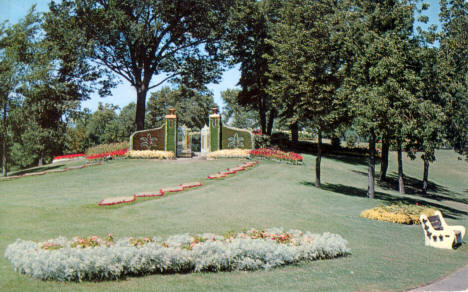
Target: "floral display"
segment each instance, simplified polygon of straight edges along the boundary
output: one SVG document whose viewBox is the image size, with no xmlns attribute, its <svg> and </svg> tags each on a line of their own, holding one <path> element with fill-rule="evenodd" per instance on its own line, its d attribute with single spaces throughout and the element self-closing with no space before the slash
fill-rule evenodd
<svg viewBox="0 0 468 292">
<path fill-rule="evenodd" d="M 73 160 L 74 159 L 80 159 L 85 157 L 85 155 L 81 153 L 82 154 L 71 154 L 59 156 L 54 157 L 53 162 L 54 163 L 61 161 Z"/>
<path fill-rule="evenodd" d="M 433 215 L 436 210 L 431 208 L 426 207 L 417 203 L 413 205 L 404 204 L 400 202 L 400 203 L 387 206 L 381 206 L 366 210 L 363 211 L 360 215 L 361 217 L 375 220 L 386 221 L 402 224 L 420 224 L 419 218 L 422 213 L 428 216 Z"/>
<path fill-rule="evenodd" d="M 118 150 L 109 152 L 105 152 L 93 155 L 90 155 L 86 157 L 88 160 L 101 159 L 114 157 L 123 156 L 127 154 L 128 149 L 122 149 Z"/>
<path fill-rule="evenodd" d="M 303 162 L 303 157 L 299 154 L 292 152 L 284 152 L 284 151 L 267 148 L 261 148 L 259 149 L 255 149 L 250 151 L 250 157 L 255 158 L 266 159 L 280 161 L 285 161 L 294 164 L 299 164 Z"/>
<path fill-rule="evenodd" d="M 217 174 L 214 174 L 208 175 L 209 180 L 210 179 L 217 179 L 226 177 L 227 175 L 236 174 L 237 172 L 246 170 L 248 168 L 252 167 L 257 164 L 258 164 L 258 161 L 254 161 L 256 162 L 245 162 L 240 166 L 238 166 L 234 168 L 227 168 L 227 170 L 222 172 L 218 172 Z"/>
<path fill-rule="evenodd" d="M 123 149 L 127 149 L 129 145 L 128 146 L 128 142 L 124 141 L 126 142 L 121 142 L 106 144 L 102 144 L 91 147 L 87 149 L 86 150 L 85 155 L 88 156 L 111 152 L 116 151 Z"/>
<path fill-rule="evenodd" d="M 101 206 L 107 206 L 119 204 L 126 203 L 134 202 L 136 200 L 136 196 L 134 194 L 133 196 L 129 196 L 113 197 L 106 198 L 100 201 L 98 205 Z"/>
<path fill-rule="evenodd" d="M 208 179 L 216 179 L 223 178 L 227 176 L 225 173 L 217 172 L 219 173 L 215 174 L 208 175 Z"/>
<path fill-rule="evenodd" d="M 263 230 L 252 229 L 244 232 L 228 232 L 224 236 L 208 233 L 196 235 L 182 234 L 172 236 L 164 240 L 159 237 L 132 237 L 115 240 L 111 234 L 105 239 L 94 236 L 69 240 L 63 237 L 39 243 L 19 239 L 6 247 L 5 256 L 19 273 L 43 280 L 76 281 L 114 280 L 130 276 L 165 273 L 210 272 L 268 269 L 299 262 L 333 258 L 349 255 L 350 251 L 345 240 L 339 235 L 330 233 L 316 234 L 294 230 L 285 231 L 277 227 Z"/>
<path fill-rule="evenodd" d="M 189 188 L 193 188 L 202 186 L 203 184 L 200 182 L 189 182 L 191 183 L 186 183 L 179 185 L 181 186 L 185 189 Z"/>
<path fill-rule="evenodd" d="M 225 149 L 223 150 L 214 151 L 209 153 L 208 153 L 207 157 L 208 159 L 225 158 L 249 158 L 249 154 L 250 150 L 248 149 Z"/>
<path fill-rule="evenodd" d="M 149 150 L 148 150 L 131 150 L 126 153 L 127 158 L 138 158 L 157 159 L 175 159 L 175 156 L 174 152 L 170 151 Z"/>
<path fill-rule="evenodd" d="M 134 195 L 138 198 L 139 197 L 160 197 L 164 195 L 164 192 L 161 190 L 157 191 L 159 192 L 147 192 L 137 193 Z"/>
</svg>

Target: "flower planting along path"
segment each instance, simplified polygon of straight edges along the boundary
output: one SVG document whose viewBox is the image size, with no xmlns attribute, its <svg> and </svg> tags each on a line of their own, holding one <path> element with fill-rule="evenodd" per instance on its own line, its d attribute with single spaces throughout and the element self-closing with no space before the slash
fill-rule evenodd
<svg viewBox="0 0 468 292">
<path fill-rule="evenodd" d="M 146 192 L 136 193 L 131 196 L 108 197 L 101 200 L 98 204 L 100 206 L 113 206 L 132 203 L 136 202 L 138 198 L 142 198 L 146 199 L 151 198 L 159 198 L 163 197 L 166 193 L 175 193 L 185 191 L 185 190 L 200 187 L 203 185 L 201 182 L 192 182 L 188 183 L 183 183 L 179 185 L 170 187 L 165 187 L 155 191 L 155 190 Z M 225 178 L 226 177 L 248 169 L 253 167 L 258 164 L 258 161 L 254 161 L 252 162 L 245 162 L 233 168 L 229 168 L 225 171 L 221 171 L 215 174 L 208 175 L 208 179 L 212 180 L 213 179 Z"/>
</svg>

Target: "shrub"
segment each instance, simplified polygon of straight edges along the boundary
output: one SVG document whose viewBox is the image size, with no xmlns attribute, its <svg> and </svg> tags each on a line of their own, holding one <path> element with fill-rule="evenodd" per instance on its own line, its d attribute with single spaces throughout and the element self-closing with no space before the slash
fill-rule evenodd
<svg viewBox="0 0 468 292">
<path fill-rule="evenodd" d="M 248 158 L 250 150 L 248 149 L 223 149 L 225 150 L 221 150 L 210 152 L 207 156 L 207 158 Z"/>
<path fill-rule="evenodd" d="M 271 140 L 270 136 L 266 135 L 259 134 L 254 136 L 255 148 L 266 148 L 271 147 Z"/>
<path fill-rule="evenodd" d="M 357 134 L 353 132 L 346 132 L 345 137 L 346 143 L 348 148 L 354 148 L 356 146 L 357 140 Z"/>
<path fill-rule="evenodd" d="M 131 150 L 126 153 L 126 156 L 130 158 L 138 158 L 159 159 L 175 159 L 175 155 L 174 152 L 170 151 L 166 151 L 148 150 Z"/>
<path fill-rule="evenodd" d="M 231 232 L 223 236 L 208 233 L 194 236 L 186 234 L 172 236 L 164 240 L 158 237 L 148 238 L 124 238 L 116 241 L 111 237 L 105 240 L 92 237 L 70 241 L 62 237 L 47 241 L 47 246 L 53 247 L 45 249 L 44 244 L 30 241 L 18 240 L 6 248 L 5 255 L 17 272 L 44 280 L 74 281 L 119 279 L 129 275 L 142 275 L 160 273 L 210 272 L 226 271 L 268 269 L 298 262 L 332 258 L 348 255 L 350 251 L 345 240 L 339 235 L 327 233 L 321 235 L 293 230 L 285 232 L 281 229 L 274 228 L 266 230 L 251 230 L 247 232 L 235 233 Z"/>
<path fill-rule="evenodd" d="M 436 210 L 431 208 L 426 207 L 422 205 L 410 205 L 404 204 L 400 202 L 400 203 L 387 206 L 381 206 L 366 210 L 363 211 L 360 216 L 366 218 L 383 221 L 387 221 L 402 224 L 420 224 L 419 217 L 423 213 L 429 216 L 433 215 Z"/>
<path fill-rule="evenodd" d="M 99 154 L 111 152 L 120 150 L 124 149 L 128 149 L 128 142 L 124 141 L 126 142 L 113 143 L 109 144 L 103 144 L 88 148 L 85 152 L 86 156 L 98 155 Z"/>
</svg>

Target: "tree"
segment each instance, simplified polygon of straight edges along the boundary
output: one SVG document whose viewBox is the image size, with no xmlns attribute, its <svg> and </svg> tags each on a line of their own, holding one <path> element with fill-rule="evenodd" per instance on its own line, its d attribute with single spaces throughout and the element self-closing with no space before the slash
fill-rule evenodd
<svg viewBox="0 0 468 292">
<path fill-rule="evenodd" d="M 293 119 L 291 125 L 297 125 L 298 121 L 310 121 L 318 133 L 315 186 L 321 188 L 321 152 L 322 136 L 324 132 L 333 130 L 340 124 L 347 120 L 347 102 L 345 96 L 337 94 L 342 82 L 343 74 L 345 72 L 347 52 L 343 31 L 344 27 L 342 8 L 340 2 L 332 1 L 298 1 L 289 1 L 281 10 L 281 20 L 274 25 L 272 37 L 269 43 L 272 47 L 272 54 L 268 56 L 271 81 L 268 89 L 270 94 L 275 96 L 275 104 L 284 109 L 280 114 L 285 118 Z"/>
<path fill-rule="evenodd" d="M 0 88 L 1 122 L 2 134 L 0 138 L 2 142 L 2 175 L 7 176 L 8 169 L 7 164 L 9 155 L 7 145 L 12 144 L 10 126 L 13 126 L 10 115 L 13 109 L 18 105 L 20 98 L 16 93 L 17 89 L 22 83 L 25 74 L 27 74 L 29 67 L 25 64 L 29 63 L 32 56 L 30 48 L 34 41 L 34 36 L 38 28 L 38 19 L 33 7 L 24 18 L 14 25 L 8 26 L 4 23 L 0 26 Z"/>
<path fill-rule="evenodd" d="M 136 105 L 133 101 L 127 105 L 128 106 L 123 107 L 119 114 L 117 121 L 119 132 L 118 131 L 118 136 L 120 141 L 128 140 L 130 136 L 135 130 L 134 117 L 135 117 L 136 109 Z"/>
<path fill-rule="evenodd" d="M 258 116 L 254 110 L 250 109 L 250 107 L 241 105 L 238 102 L 238 96 L 241 90 L 235 89 L 227 89 L 221 92 L 221 96 L 225 104 L 223 108 L 222 116 L 224 123 L 228 124 L 234 127 L 243 128 L 255 128 L 259 126 L 258 120 Z"/>
<path fill-rule="evenodd" d="M 95 112 L 91 115 L 87 124 L 85 136 L 87 145 L 92 146 L 116 142 L 119 142 L 119 133 L 118 124 L 117 120 L 118 116 L 116 112 L 119 108 L 118 106 L 111 104 L 105 104 L 99 103 L 98 108 Z"/>
<path fill-rule="evenodd" d="M 159 127 L 164 123 L 165 115 L 170 111 L 168 110 L 175 107 L 179 125 L 185 124 L 189 128 L 195 128 L 200 129 L 209 122 L 208 119 L 210 113 L 210 109 L 218 106 L 214 103 L 213 96 L 208 92 L 202 92 L 180 85 L 175 90 L 168 87 L 164 87 L 159 91 L 152 93 L 152 94 L 148 102 L 148 112 L 147 116 L 152 119 L 147 122 L 152 127 Z"/>
<path fill-rule="evenodd" d="M 238 95 L 238 101 L 241 106 L 249 106 L 257 111 L 261 129 L 264 134 L 271 135 L 274 120 L 277 115 L 277 109 L 273 103 L 273 99 L 270 93 L 266 90 L 269 80 L 268 74 L 269 70 L 269 65 L 265 54 L 271 54 L 272 46 L 266 41 L 271 35 L 271 28 L 277 19 L 277 15 L 283 1 L 279 0 L 263 0 L 261 1 L 248 0 L 244 1 L 238 1 L 239 4 L 231 16 L 229 24 L 229 32 L 231 47 L 231 53 L 236 63 L 240 63 L 241 78 L 238 83 L 242 88 Z"/>
<path fill-rule="evenodd" d="M 407 125 L 408 119 L 413 115 L 409 111 L 416 102 L 414 94 L 414 86 L 417 79 L 413 68 L 415 64 L 411 54 L 414 50 L 414 43 L 410 38 L 413 31 L 413 14 L 416 6 L 410 1 L 399 1 L 384 0 L 380 1 L 356 1 L 352 13 L 358 17 L 353 21 L 350 32 L 353 37 L 352 43 L 354 48 L 353 62 L 344 84 L 343 93 L 351 97 L 354 122 L 361 134 L 369 136 L 368 194 L 369 198 L 374 198 L 375 190 L 375 145 L 378 135 L 383 135 L 385 139 L 394 139 L 398 154 L 399 191 L 404 192 L 404 186 L 402 160 L 402 149 L 405 135 L 409 132 Z"/>
<path fill-rule="evenodd" d="M 456 0 L 452 1 L 442 0 L 441 4 L 440 21 L 442 25 L 442 31 L 439 38 L 440 46 L 440 53 L 438 56 L 441 92 L 441 97 L 445 103 L 446 115 L 451 118 L 445 122 L 447 138 L 458 152 L 462 153 L 466 150 L 468 143 L 468 104 L 468 2 L 461 0 Z"/>
<path fill-rule="evenodd" d="M 144 130 L 147 92 L 168 80 L 177 80 L 191 87 L 202 88 L 204 84 L 218 79 L 221 68 L 218 62 L 222 60 L 221 39 L 232 1 L 196 0 L 179 1 L 159 0 L 132 1 L 128 0 L 111 1 L 107 0 L 92 1 L 88 0 L 66 0 L 58 4 L 51 2 L 47 20 L 50 24 L 55 26 L 57 39 L 68 30 L 74 32 L 77 38 L 85 39 L 84 47 L 89 59 L 109 70 L 129 82 L 136 90 L 136 114 L 135 121 L 137 130 Z M 163 77 L 160 82 L 152 84 L 153 76 Z"/>
</svg>

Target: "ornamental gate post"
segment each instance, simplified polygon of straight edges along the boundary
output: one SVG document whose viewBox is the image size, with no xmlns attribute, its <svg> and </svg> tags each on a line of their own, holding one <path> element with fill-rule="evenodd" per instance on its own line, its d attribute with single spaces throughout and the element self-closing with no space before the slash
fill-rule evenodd
<svg viewBox="0 0 468 292">
<path fill-rule="evenodd" d="M 175 113 L 176 109 L 172 108 L 170 110 L 169 108 L 169 112 L 170 113 L 165 116 L 166 122 L 166 130 L 165 147 L 165 151 L 172 151 L 175 155 L 177 152 L 177 117 Z"/>
<path fill-rule="evenodd" d="M 208 126 L 206 125 L 201 129 L 200 134 L 200 141 L 201 147 L 200 152 L 201 150 L 201 156 L 205 156 L 209 153 L 210 149 L 209 142 L 209 132 L 210 130 Z"/>
<path fill-rule="evenodd" d="M 218 113 L 218 108 L 214 107 L 216 108 L 212 108 L 212 115 L 211 113 L 209 117 L 210 137 L 210 143 L 209 148 L 210 152 L 220 150 L 221 132 L 221 125 L 220 116 Z"/>
</svg>

